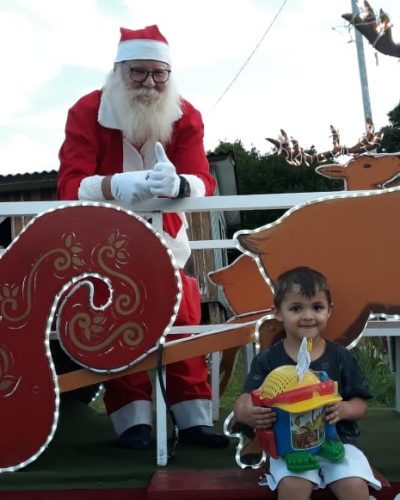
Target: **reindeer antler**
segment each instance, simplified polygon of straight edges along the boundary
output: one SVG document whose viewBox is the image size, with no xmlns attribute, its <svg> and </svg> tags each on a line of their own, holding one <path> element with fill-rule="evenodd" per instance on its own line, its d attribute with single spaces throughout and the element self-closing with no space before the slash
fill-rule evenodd
<svg viewBox="0 0 400 500">
<path fill-rule="evenodd" d="M 275 146 L 272 154 L 284 155 L 288 163 L 298 166 L 304 163 L 308 166 L 314 161 L 321 163 L 341 155 L 354 155 L 363 153 L 374 149 L 381 144 L 383 136 L 383 131 L 375 132 L 372 120 L 367 119 L 366 132 L 362 137 L 357 144 L 349 148 L 340 145 L 340 135 L 338 130 L 330 124 L 331 134 L 333 145 L 331 150 L 320 153 L 308 154 L 299 146 L 299 142 L 291 136 L 289 140 L 287 133 L 282 129 L 278 140 L 270 138 L 265 138 Z"/>
</svg>

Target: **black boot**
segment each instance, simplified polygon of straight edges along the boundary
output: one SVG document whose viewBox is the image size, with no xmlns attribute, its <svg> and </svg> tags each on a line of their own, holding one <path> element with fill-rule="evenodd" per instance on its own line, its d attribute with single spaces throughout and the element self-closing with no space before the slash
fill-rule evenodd
<svg viewBox="0 0 400 500">
<path fill-rule="evenodd" d="M 152 448 L 151 426 L 143 424 L 139 424 L 131 427 L 126 430 L 119 436 L 118 441 L 119 446 L 123 448 L 135 450 L 147 450 Z"/>
<path fill-rule="evenodd" d="M 229 446 L 229 438 L 222 434 L 215 432 L 211 426 L 194 426 L 183 430 L 179 430 L 179 441 L 183 443 L 196 445 L 203 446 L 209 448 L 221 448 Z"/>
</svg>

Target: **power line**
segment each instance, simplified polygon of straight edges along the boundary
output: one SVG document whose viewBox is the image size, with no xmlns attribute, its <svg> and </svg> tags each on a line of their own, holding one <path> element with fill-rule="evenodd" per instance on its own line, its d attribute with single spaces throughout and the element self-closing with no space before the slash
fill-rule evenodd
<svg viewBox="0 0 400 500">
<path fill-rule="evenodd" d="M 233 79 L 230 83 L 226 88 L 222 94 L 217 100 L 212 107 L 211 110 L 212 111 L 227 93 L 237 79 L 244 69 L 253 56 L 256 51 L 261 44 L 268 33 L 274 24 L 284 7 L 288 0 L 284 0 L 281 6 L 270 24 L 253 50 L 239 70 Z"/>
</svg>

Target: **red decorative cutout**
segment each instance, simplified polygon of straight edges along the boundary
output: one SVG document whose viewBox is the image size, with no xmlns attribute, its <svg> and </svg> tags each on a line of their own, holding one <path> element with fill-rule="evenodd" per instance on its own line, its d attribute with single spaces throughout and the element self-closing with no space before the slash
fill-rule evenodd
<svg viewBox="0 0 400 500">
<path fill-rule="evenodd" d="M 179 300 L 180 277 L 173 263 L 169 249 L 154 230 L 141 219 L 126 211 L 111 206 L 86 204 L 68 206 L 42 214 L 33 220 L 0 258 L 0 410 L 1 414 L 0 441 L 0 471 L 15 470 L 31 462 L 41 453 L 52 438 L 57 424 L 58 408 L 58 389 L 56 377 L 46 342 L 54 316 L 55 297 L 63 297 L 60 321 L 62 342 L 65 350 L 80 363 L 93 369 L 114 371 L 133 363 L 155 344 L 174 320 Z"/>
</svg>

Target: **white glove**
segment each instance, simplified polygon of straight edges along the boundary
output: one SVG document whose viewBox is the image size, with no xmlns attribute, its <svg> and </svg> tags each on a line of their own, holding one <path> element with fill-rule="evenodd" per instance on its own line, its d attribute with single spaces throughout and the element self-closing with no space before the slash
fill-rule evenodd
<svg viewBox="0 0 400 500">
<path fill-rule="evenodd" d="M 157 162 L 153 168 L 149 173 L 148 183 L 150 191 L 153 196 L 161 196 L 174 198 L 179 194 L 180 180 L 175 168 L 168 158 L 161 143 L 156 142 L 155 147 L 155 151 Z"/>
<path fill-rule="evenodd" d="M 115 200 L 116 200 L 129 204 L 154 197 L 150 191 L 148 181 L 149 170 L 142 170 L 140 171 L 124 172 L 122 173 L 114 174 L 111 179 L 111 192 Z"/>
</svg>

